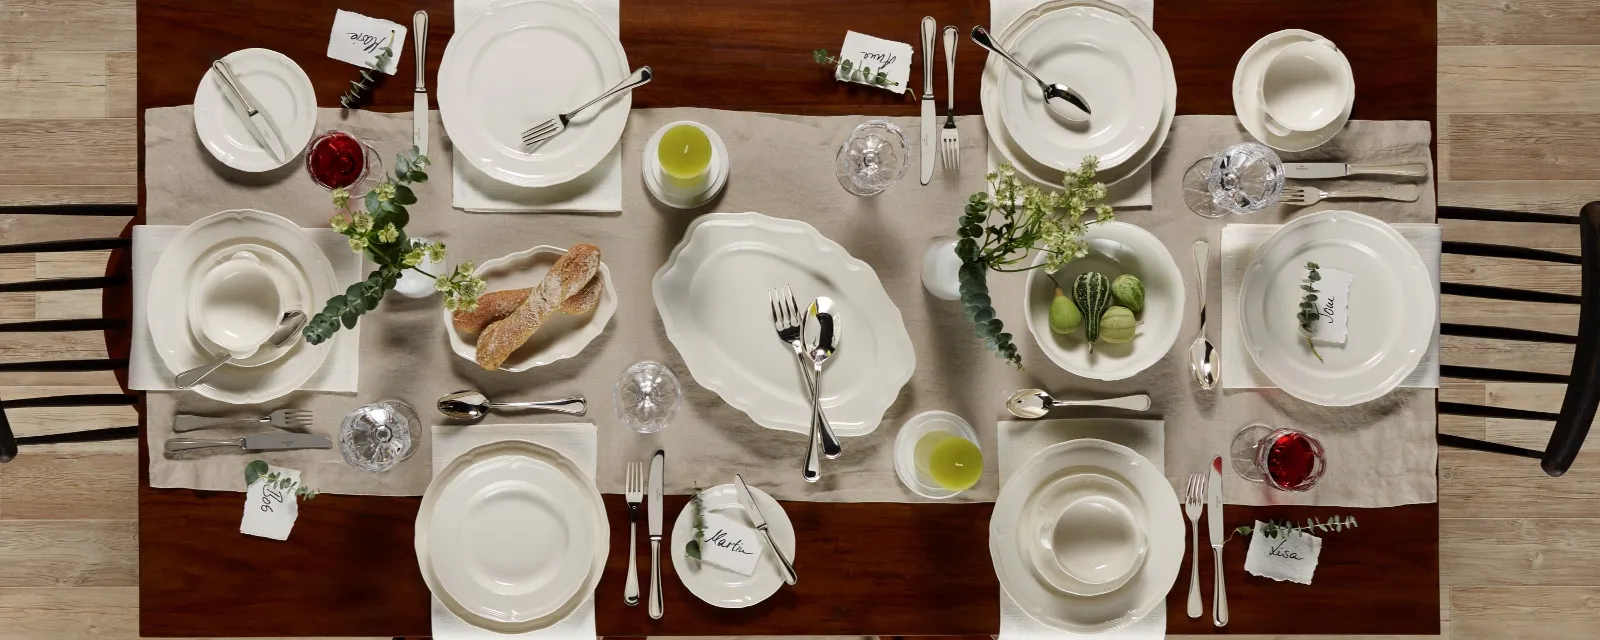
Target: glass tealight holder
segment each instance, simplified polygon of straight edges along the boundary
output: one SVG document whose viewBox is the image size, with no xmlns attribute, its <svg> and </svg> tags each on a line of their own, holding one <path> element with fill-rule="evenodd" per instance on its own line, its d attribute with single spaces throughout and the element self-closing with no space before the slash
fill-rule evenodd
<svg viewBox="0 0 1600 640">
<path fill-rule="evenodd" d="M 1193 212 L 1204 217 L 1215 218 L 1233 214 L 1245 214 L 1257 212 L 1277 203 L 1285 183 L 1285 174 L 1282 161 L 1272 149 L 1256 142 L 1246 142 L 1230 146 L 1214 155 L 1199 159 L 1186 170 L 1182 185 L 1185 202 Z"/>
<path fill-rule="evenodd" d="M 340 425 L 338 444 L 341 455 L 348 464 L 367 472 L 382 472 L 391 469 L 407 459 L 415 452 L 421 439 L 421 420 L 410 406 L 399 400 L 384 400 L 356 408 L 345 417 Z"/>
<path fill-rule="evenodd" d="M 653 361 L 642 361 L 627 368 L 615 384 L 613 392 L 614 409 L 620 421 L 633 431 L 643 434 L 659 432 L 673 421 L 682 403 L 682 392 L 678 379 L 668 366 Z"/>
</svg>

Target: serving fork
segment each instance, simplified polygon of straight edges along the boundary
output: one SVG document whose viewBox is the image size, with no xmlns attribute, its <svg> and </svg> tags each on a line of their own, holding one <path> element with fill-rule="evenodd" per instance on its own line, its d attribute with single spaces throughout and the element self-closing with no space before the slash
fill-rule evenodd
<svg viewBox="0 0 1600 640">
<path fill-rule="evenodd" d="M 1199 587 L 1199 563 L 1200 549 L 1198 541 L 1198 522 L 1203 511 L 1206 494 L 1207 478 L 1205 474 L 1191 474 L 1186 488 L 1184 508 L 1185 513 L 1191 524 L 1191 577 L 1187 607 L 1187 615 L 1193 619 L 1202 616 L 1202 602 Z"/>
<path fill-rule="evenodd" d="M 813 363 L 807 352 L 802 333 L 806 312 L 798 306 L 788 285 L 769 291 L 769 302 L 775 328 L 780 339 L 791 347 L 801 371 L 801 377 L 805 384 L 807 397 L 811 395 L 815 381 L 813 377 Z M 842 448 L 820 406 L 816 406 L 812 419 L 813 431 L 820 431 L 823 455 L 829 459 L 839 458 Z"/>
<path fill-rule="evenodd" d="M 618 93 L 635 88 L 649 82 L 654 75 L 649 65 L 636 70 L 626 78 L 599 96 L 567 113 L 558 115 L 533 126 L 522 133 L 522 141 L 525 147 L 537 145 L 559 134 L 566 129 L 573 117 L 583 110 Z"/>
<path fill-rule="evenodd" d="M 943 31 L 943 44 L 945 53 L 947 72 L 947 117 L 942 129 L 940 143 L 943 168 L 948 172 L 956 172 L 959 167 L 959 136 L 955 119 L 954 104 L 955 58 L 957 39 L 957 29 L 953 26 L 946 26 Z"/>
<path fill-rule="evenodd" d="M 211 428 L 269 425 L 280 429 L 297 430 L 305 430 L 312 426 L 313 412 L 302 409 L 279 409 L 266 416 L 256 418 L 222 419 L 180 414 L 175 417 L 172 431 L 179 433 Z"/>
<path fill-rule="evenodd" d="M 631 461 L 626 468 L 625 485 L 625 498 L 628 505 L 630 530 L 629 541 L 628 566 L 625 584 L 624 601 L 627 606 L 636 606 L 640 598 L 640 589 L 637 576 L 636 561 L 637 553 L 636 548 L 638 512 L 644 497 L 645 483 L 645 471 L 643 463 Z"/>
<path fill-rule="evenodd" d="M 1406 184 L 1375 190 L 1324 191 L 1310 186 L 1292 187 L 1285 187 L 1280 194 L 1280 202 L 1294 206 L 1308 206 L 1326 199 L 1375 199 L 1413 202 L 1417 200 L 1420 192 L 1416 185 Z"/>
</svg>

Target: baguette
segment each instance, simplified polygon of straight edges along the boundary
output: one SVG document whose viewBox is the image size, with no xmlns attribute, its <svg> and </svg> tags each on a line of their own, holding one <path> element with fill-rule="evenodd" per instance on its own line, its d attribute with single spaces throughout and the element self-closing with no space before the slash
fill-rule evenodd
<svg viewBox="0 0 1600 640">
<path fill-rule="evenodd" d="M 519 348 L 524 345 L 564 301 L 588 286 L 590 281 L 596 279 L 600 260 L 600 250 L 592 244 L 578 244 L 558 260 L 544 279 L 511 314 L 488 325 L 480 335 L 477 345 L 477 363 L 486 370 L 496 370 Z"/>
<path fill-rule="evenodd" d="M 479 333 L 492 322 L 507 317 L 526 301 L 533 287 L 519 289 L 494 291 L 480 296 L 477 308 L 471 311 L 457 311 L 452 314 L 453 325 L 457 330 L 467 333 Z M 597 306 L 603 287 L 603 280 L 597 274 L 581 290 L 560 303 L 559 311 L 569 315 L 579 315 L 589 312 Z"/>
</svg>

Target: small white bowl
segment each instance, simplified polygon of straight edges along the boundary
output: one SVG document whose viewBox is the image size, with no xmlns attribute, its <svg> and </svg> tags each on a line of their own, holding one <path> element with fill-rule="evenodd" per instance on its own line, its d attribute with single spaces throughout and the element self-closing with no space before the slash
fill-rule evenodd
<svg viewBox="0 0 1600 640">
<path fill-rule="evenodd" d="M 614 286 L 607 266 L 602 261 L 597 276 L 602 278 L 603 290 L 596 308 L 587 313 L 575 316 L 554 312 L 527 343 L 513 353 L 500 367 L 500 371 L 519 372 L 575 356 L 603 331 L 616 310 L 617 300 Z M 541 244 L 533 248 L 484 262 L 474 273 L 487 282 L 489 291 L 535 287 L 542 281 L 554 263 L 567 249 Z M 475 363 L 477 334 L 464 333 L 454 328 L 451 312 L 446 308 L 443 312 L 444 326 L 454 351 L 459 356 Z"/>
<path fill-rule="evenodd" d="M 1185 283 L 1182 273 L 1165 245 L 1151 233 L 1133 224 L 1115 221 L 1090 225 L 1085 235 L 1089 248 L 1088 255 L 1069 263 L 1051 278 L 1041 267 L 1028 272 L 1024 312 L 1029 330 L 1046 356 L 1065 371 L 1087 378 L 1108 381 L 1125 379 L 1139 373 L 1159 361 L 1171 351 L 1185 317 Z M 1055 334 L 1049 327 L 1049 309 L 1058 280 L 1068 297 L 1073 280 L 1087 271 L 1099 271 L 1111 279 L 1125 273 L 1132 273 L 1142 280 L 1145 290 L 1145 303 L 1134 339 L 1124 344 L 1096 343 L 1092 351 L 1081 328 L 1069 335 Z M 1041 264 L 1047 255 L 1040 251 L 1032 264 Z"/>
<path fill-rule="evenodd" d="M 1040 490 L 1026 510 L 1027 525 L 1019 531 L 1019 544 L 1026 548 L 1035 573 L 1059 592 L 1087 597 L 1110 593 L 1128 583 L 1142 566 L 1148 549 L 1143 501 L 1123 482 L 1101 473 L 1083 472 L 1063 475 Z"/>
</svg>

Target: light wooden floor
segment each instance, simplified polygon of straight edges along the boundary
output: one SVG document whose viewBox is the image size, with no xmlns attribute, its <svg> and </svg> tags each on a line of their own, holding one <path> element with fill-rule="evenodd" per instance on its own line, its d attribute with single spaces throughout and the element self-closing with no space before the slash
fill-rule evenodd
<svg viewBox="0 0 1600 640">
<path fill-rule="evenodd" d="M 1600 199 L 1600 3 L 1593 0 L 1439 0 L 1439 162 L 1441 202 L 1575 214 L 1583 203 Z M 1600 454 L 1583 457 L 1565 478 L 1549 479 L 1530 461 L 1446 449 L 1440 452 L 1442 616 L 1447 635 L 1457 640 L 1594 637 L 1600 634 Z M 0 204 L 51 202 L 132 202 L 136 195 L 133 13 L 132 0 L 0 0 Z M 0 470 L 0 639 L 136 638 L 137 634 L 136 452 L 132 443 L 30 449 Z M 1525 267 L 1491 259 L 1446 257 L 1446 280 L 1577 292 L 1580 272 L 1572 266 Z M 1572 350 L 1446 338 L 1444 362 L 1564 373 Z M 1443 320 L 1575 332 L 1577 310 L 1541 304 L 1516 307 L 1445 297 Z M 123 219 L 0 216 L 0 243 L 116 234 Z M 1560 386 L 1447 382 L 1442 399 L 1546 410 L 1560 402 Z M 0 320 L 98 316 L 99 300 L 92 293 L 0 294 Z M 131 409 L 17 410 L 10 413 L 20 435 L 133 424 Z M 1576 233 L 1526 225 L 1448 224 L 1446 239 L 1476 239 L 1577 252 Z M 5 335 L 0 361 L 105 355 L 98 335 Z M 0 398 L 114 390 L 115 380 L 100 374 L 49 375 L 0 374 Z M 0 256 L 0 282 L 101 273 L 104 254 L 63 257 Z M 1549 426 L 1518 421 L 1443 419 L 1445 431 L 1541 448 Z"/>
</svg>

